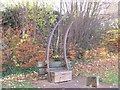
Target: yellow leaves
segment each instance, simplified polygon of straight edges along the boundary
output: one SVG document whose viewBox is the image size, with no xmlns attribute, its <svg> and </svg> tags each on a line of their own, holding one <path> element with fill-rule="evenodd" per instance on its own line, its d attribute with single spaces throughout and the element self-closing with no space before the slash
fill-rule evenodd
<svg viewBox="0 0 120 90">
<path fill-rule="evenodd" d="M 26 41 L 26 39 L 21 39 L 19 43 L 16 45 L 19 45 Z"/>
<path fill-rule="evenodd" d="M 21 39 L 19 44 L 23 43 L 25 40 L 23 39 Z"/>
<path fill-rule="evenodd" d="M 19 43 L 17 43 L 17 46 L 21 44 L 26 41 L 29 35 L 28 34 L 24 34 L 22 37 L 22 40 L 21 38 Z M 29 39 L 28 38 L 28 40 L 29 40 Z"/>
<path fill-rule="evenodd" d="M 23 39 L 27 39 L 29 35 L 28 34 L 24 34 L 22 37 Z"/>
<path fill-rule="evenodd" d="M 54 58 L 59 58 L 59 55 L 54 55 L 56 56 L 51 56 Z"/>
<path fill-rule="evenodd" d="M 109 50 L 112 51 L 110 50 L 115 51 L 117 51 L 118 47 L 118 43 L 120 32 L 120 30 L 107 30 L 104 34 L 103 36 L 102 34 L 102 40 L 101 45 L 105 45 L 104 46 L 108 47 Z"/>
<path fill-rule="evenodd" d="M 17 61 L 17 60 L 14 59 L 13 61 L 15 66 L 18 67 L 20 66 Z"/>
<path fill-rule="evenodd" d="M 92 58 L 103 57 L 107 57 L 108 55 L 108 50 L 107 52 L 106 48 L 102 47 L 104 48 L 99 48 L 95 50 L 88 50 L 90 51 L 87 50 L 84 54 L 83 58 L 87 59 Z"/>
<path fill-rule="evenodd" d="M 100 51 L 99 56 L 104 57 L 108 56 L 107 55 L 107 52 L 103 51 L 105 52 L 101 52 Z"/>
<path fill-rule="evenodd" d="M 84 55 L 84 58 L 87 59 L 90 57 L 89 52 L 88 50 L 87 50 Z"/>
<path fill-rule="evenodd" d="M 16 81 L 15 82 L 17 81 L 17 83 L 21 83 L 21 86 L 23 82 L 31 78 L 33 80 L 37 80 L 38 74 L 37 72 L 32 72 L 34 73 L 26 74 L 22 74 L 18 75 L 16 74 L 12 74 L 2 79 L 2 84 L 7 84 L 8 87 L 8 82 L 11 87 L 10 83 L 11 84 L 13 85 L 11 86 L 15 86 L 16 85 L 12 82 Z"/>
<path fill-rule="evenodd" d="M 108 52 L 107 52 L 106 48 L 102 47 L 104 48 L 98 48 L 97 51 L 97 55 L 100 57 L 107 57 Z"/>
<path fill-rule="evenodd" d="M 111 33 L 118 34 L 119 30 L 109 30 L 105 33 L 109 34 L 107 33 Z"/>
</svg>

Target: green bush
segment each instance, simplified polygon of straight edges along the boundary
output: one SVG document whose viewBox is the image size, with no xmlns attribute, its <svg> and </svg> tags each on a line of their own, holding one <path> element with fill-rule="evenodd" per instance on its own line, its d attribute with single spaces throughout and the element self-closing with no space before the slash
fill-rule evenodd
<svg viewBox="0 0 120 90">
<path fill-rule="evenodd" d="M 28 7 L 24 6 L 23 8 L 23 5 L 19 6 L 6 7 L 4 11 L 2 12 L 3 16 L 2 19 L 3 17 L 2 23 L 3 27 L 10 28 L 8 27 L 15 28 L 17 27 L 22 28 L 22 25 L 25 25 L 26 21 L 25 21 L 26 19 L 24 18 L 28 18 L 29 23 L 33 23 L 34 21 L 34 14 L 36 11 L 36 21 L 37 25 L 40 29 L 45 30 L 46 26 L 49 25 L 51 27 L 53 27 L 55 24 L 59 15 L 59 13 L 58 12 L 53 10 L 53 8 L 49 6 L 45 8 L 43 7 L 37 6 L 39 5 L 34 6 L 33 4 L 33 6 L 29 4 Z M 27 9 L 28 14 L 26 17 L 26 7 Z M 33 8 L 38 7 L 35 9 Z"/>
</svg>

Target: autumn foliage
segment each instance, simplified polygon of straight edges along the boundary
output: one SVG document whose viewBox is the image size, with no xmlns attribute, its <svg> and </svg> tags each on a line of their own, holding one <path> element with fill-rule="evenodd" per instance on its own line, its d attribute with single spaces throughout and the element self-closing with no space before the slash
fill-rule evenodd
<svg viewBox="0 0 120 90">
<path fill-rule="evenodd" d="M 108 56 L 108 49 L 106 47 L 102 47 L 96 48 L 89 50 L 85 50 L 81 48 L 78 48 L 76 47 L 71 43 L 68 48 L 68 52 L 67 56 L 68 54 L 68 59 L 72 60 L 76 60 L 80 61 L 84 59 L 85 60 L 93 59 L 93 60 L 97 58 L 104 58 Z"/>
<path fill-rule="evenodd" d="M 27 68 L 35 66 L 36 61 L 44 61 L 45 59 L 45 48 L 43 48 L 42 44 L 40 44 L 36 38 L 32 35 L 33 30 L 31 26 L 30 25 L 29 29 L 26 34 L 22 34 L 20 30 L 16 29 L 17 30 L 11 29 L 9 29 L 5 31 L 6 32 L 2 34 L 3 41 L 2 45 L 3 43 L 2 54 L 2 67 L 1 71 L 5 71 L 10 67 L 12 67 Z"/>
</svg>

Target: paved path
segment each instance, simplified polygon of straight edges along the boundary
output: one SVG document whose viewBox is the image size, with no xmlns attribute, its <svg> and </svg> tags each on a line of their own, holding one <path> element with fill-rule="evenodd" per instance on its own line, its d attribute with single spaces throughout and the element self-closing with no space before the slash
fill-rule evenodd
<svg viewBox="0 0 120 90">
<path fill-rule="evenodd" d="M 39 80 L 35 82 L 36 81 L 32 81 L 33 86 L 35 86 L 37 88 L 89 88 L 91 87 L 86 86 L 86 78 L 84 77 L 76 77 L 71 80 L 71 81 L 59 83 L 51 83 L 46 80 Z M 100 83 L 100 85 L 96 88 L 119 88 L 116 86 L 111 85 L 107 84 L 104 84 Z"/>
</svg>

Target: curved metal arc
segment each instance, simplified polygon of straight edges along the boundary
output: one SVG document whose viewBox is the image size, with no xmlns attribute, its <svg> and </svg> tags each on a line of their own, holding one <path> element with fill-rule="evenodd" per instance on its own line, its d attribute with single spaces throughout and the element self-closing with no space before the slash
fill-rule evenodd
<svg viewBox="0 0 120 90">
<path fill-rule="evenodd" d="M 48 43 L 46 54 L 46 59 L 47 67 L 48 77 L 48 81 L 51 81 L 50 73 L 49 64 L 49 56 L 50 44 L 54 33 L 57 27 L 63 19 L 65 16 L 63 17 L 58 21 L 56 25 L 53 29 L 51 33 L 49 38 Z"/>
<path fill-rule="evenodd" d="M 66 53 L 66 44 L 68 33 L 73 23 L 73 21 L 72 21 L 66 32 L 64 40 L 64 58 L 66 62 L 67 70 L 69 70 L 68 61 Z"/>
</svg>

